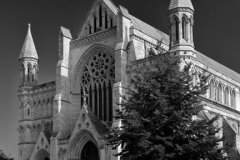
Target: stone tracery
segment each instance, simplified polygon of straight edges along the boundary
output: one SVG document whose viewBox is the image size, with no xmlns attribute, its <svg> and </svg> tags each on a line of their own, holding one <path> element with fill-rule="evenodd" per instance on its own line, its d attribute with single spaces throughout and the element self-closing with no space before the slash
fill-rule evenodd
<svg viewBox="0 0 240 160">
<path fill-rule="evenodd" d="M 112 119 L 112 87 L 115 77 L 115 63 L 114 58 L 110 55 L 111 54 L 106 52 L 106 50 L 95 50 L 95 51 L 85 64 L 82 73 L 80 80 L 80 91 L 82 96 L 85 90 L 88 94 L 87 103 L 95 113 L 101 120 L 107 121 L 111 121 Z M 81 98 L 81 107 L 83 104 L 83 98 Z"/>
</svg>

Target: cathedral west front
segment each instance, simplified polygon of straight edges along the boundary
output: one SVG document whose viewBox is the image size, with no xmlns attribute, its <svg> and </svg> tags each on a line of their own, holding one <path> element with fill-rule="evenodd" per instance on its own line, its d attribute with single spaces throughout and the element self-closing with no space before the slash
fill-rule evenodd
<svg viewBox="0 0 240 160">
<path fill-rule="evenodd" d="M 19 148 L 18 160 L 118 160 L 113 154 L 119 150 L 113 150 L 107 145 L 103 137 L 107 132 L 107 128 L 122 125 L 119 121 L 114 119 L 115 109 L 121 107 L 116 104 L 122 100 L 121 95 L 125 94 L 124 87 L 128 85 L 128 79 L 133 71 L 152 63 L 148 50 L 155 47 L 161 39 L 161 49 L 175 56 L 180 56 L 184 62 L 190 62 L 194 64 L 192 70 L 195 74 L 205 71 L 210 75 L 209 82 L 209 88 L 206 94 L 201 96 L 204 104 L 204 110 L 199 113 L 199 117 L 210 119 L 217 115 L 221 115 L 216 124 L 222 128 L 218 136 L 228 136 L 224 143 L 234 143 L 234 148 L 229 154 L 231 160 L 240 159 L 240 74 L 237 73 L 215 61 L 195 49 L 193 32 L 194 22 L 194 9 L 191 0 L 171 0 L 167 15 L 169 19 L 169 31 L 168 35 L 142 21 L 129 13 L 132 12 L 122 6 L 116 7 L 111 0 L 94 0 L 92 7 L 87 15 L 77 39 L 73 39 L 70 30 L 64 27 L 60 27 L 58 40 L 59 45 L 58 60 L 56 68 L 56 77 L 55 81 L 43 84 L 38 84 L 39 60 L 31 32 L 31 27 L 29 23 L 27 34 L 19 58 L 19 64 L 20 80 L 18 93 L 19 117 Z M 192 79 L 197 82 L 197 76 Z"/>
</svg>

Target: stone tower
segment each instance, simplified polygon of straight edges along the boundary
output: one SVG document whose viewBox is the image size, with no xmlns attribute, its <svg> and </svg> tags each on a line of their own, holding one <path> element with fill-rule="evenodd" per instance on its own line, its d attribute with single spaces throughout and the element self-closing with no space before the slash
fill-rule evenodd
<svg viewBox="0 0 240 160">
<path fill-rule="evenodd" d="M 31 33 L 30 27 L 31 27 L 29 23 L 28 27 L 28 31 L 22 49 L 20 53 L 19 59 L 20 79 L 20 83 L 18 92 L 19 102 L 19 125 L 18 129 L 20 133 L 19 138 L 19 155 L 18 160 L 25 160 L 29 159 L 34 146 L 33 140 L 31 135 L 32 125 L 32 108 L 33 104 L 30 100 L 31 95 L 29 93 L 33 87 L 37 85 L 38 79 L 38 57 Z"/>
<path fill-rule="evenodd" d="M 31 88 L 36 85 L 37 85 L 38 79 L 38 57 L 37 53 L 33 40 L 31 33 L 31 28 L 30 30 L 31 25 L 29 23 L 28 28 L 28 32 L 19 57 L 20 77 L 20 88 Z"/>
<path fill-rule="evenodd" d="M 174 55 L 178 55 L 191 56 L 196 57 L 195 53 L 193 37 L 193 26 L 194 22 L 193 18 L 194 10 L 191 0 L 171 0 L 168 12 L 169 20 L 170 24 L 169 28 L 170 32 L 170 52 L 174 54 Z"/>
</svg>

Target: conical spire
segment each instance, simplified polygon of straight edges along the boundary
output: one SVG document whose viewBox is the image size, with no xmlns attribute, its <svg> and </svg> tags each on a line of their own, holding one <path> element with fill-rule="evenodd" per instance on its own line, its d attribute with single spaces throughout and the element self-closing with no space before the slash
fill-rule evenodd
<svg viewBox="0 0 240 160">
<path fill-rule="evenodd" d="M 194 10 L 191 0 L 171 0 L 170 4 L 169 9 L 170 10 L 177 8 L 189 8 L 193 10 Z"/>
<path fill-rule="evenodd" d="M 28 32 L 24 43 L 20 54 L 19 59 L 24 58 L 33 58 L 38 59 L 37 51 L 36 50 L 33 40 L 30 28 L 31 26 L 32 25 L 28 24 Z"/>
</svg>

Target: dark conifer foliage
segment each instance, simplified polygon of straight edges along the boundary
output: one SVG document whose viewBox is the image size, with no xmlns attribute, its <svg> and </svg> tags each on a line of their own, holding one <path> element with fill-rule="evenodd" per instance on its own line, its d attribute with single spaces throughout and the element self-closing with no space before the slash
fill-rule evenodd
<svg viewBox="0 0 240 160">
<path fill-rule="evenodd" d="M 185 65 L 185 67 L 179 67 L 181 63 L 179 57 L 172 57 L 169 53 L 165 53 L 149 57 L 149 59 L 155 59 L 150 67 L 145 66 L 131 73 L 130 86 L 126 89 L 127 95 L 123 97 L 123 102 L 119 105 L 122 110 L 117 110 L 117 114 L 115 118 L 121 121 L 122 125 L 120 128 L 112 128 L 110 132 L 106 137 L 107 142 L 115 149 L 120 146 L 121 152 L 116 155 L 121 157 L 121 160 L 221 160 L 226 159 L 225 154 L 225 148 L 220 148 L 218 143 L 223 140 L 216 135 L 220 131 L 213 124 L 217 117 L 210 121 L 202 119 L 196 116 L 203 108 L 201 101 L 200 96 L 205 94 L 208 87 L 206 83 L 208 77 L 203 74 L 199 74 L 199 82 L 193 86 L 193 80 L 190 74 L 191 64 Z"/>
<path fill-rule="evenodd" d="M 8 157 L 5 153 L 4 154 L 2 150 L 0 150 L 0 160 L 14 160 L 14 158 L 11 158 L 9 155 Z"/>
</svg>

